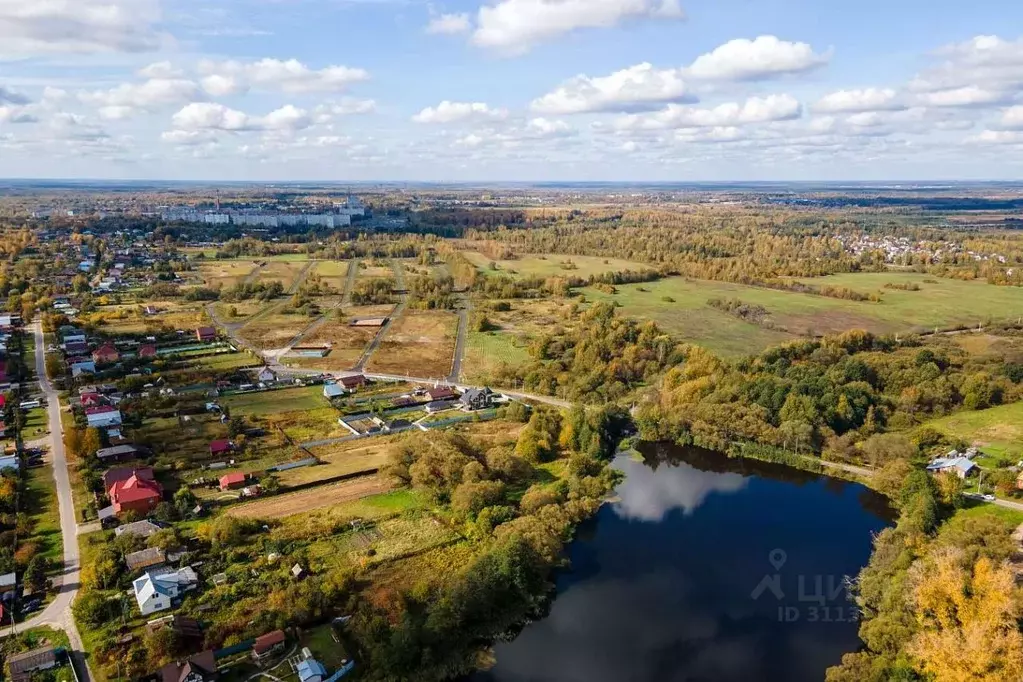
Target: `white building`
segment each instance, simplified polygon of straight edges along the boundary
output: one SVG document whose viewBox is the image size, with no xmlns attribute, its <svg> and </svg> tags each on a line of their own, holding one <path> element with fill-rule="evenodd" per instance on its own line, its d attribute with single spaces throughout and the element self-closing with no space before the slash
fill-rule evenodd
<svg viewBox="0 0 1023 682">
<path fill-rule="evenodd" d="M 86 413 L 87 422 L 89 427 L 100 428 L 121 425 L 122 419 L 120 411 L 112 407 L 105 406 L 101 407 L 87 408 Z"/>
<path fill-rule="evenodd" d="M 133 582 L 135 595 L 140 611 L 143 616 L 171 608 L 173 601 L 183 592 L 194 588 L 198 581 L 194 571 L 190 566 L 166 573 L 148 572 Z"/>
</svg>

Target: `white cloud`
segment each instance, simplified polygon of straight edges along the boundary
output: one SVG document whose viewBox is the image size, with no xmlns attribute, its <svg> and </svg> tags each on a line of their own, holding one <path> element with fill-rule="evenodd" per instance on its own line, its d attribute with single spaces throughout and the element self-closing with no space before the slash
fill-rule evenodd
<svg viewBox="0 0 1023 682">
<path fill-rule="evenodd" d="M 897 110 L 905 107 L 897 100 L 897 92 L 892 89 L 867 88 L 863 89 L 842 90 L 830 93 L 821 98 L 813 107 L 814 111 L 826 113 L 851 113 L 888 110 Z"/>
<path fill-rule="evenodd" d="M 12 124 L 25 123 L 33 123 L 38 122 L 38 118 L 28 107 L 0 105 L 0 123 L 8 123 Z"/>
<path fill-rule="evenodd" d="M 376 101 L 369 99 L 342 98 L 339 102 L 335 102 L 318 105 L 314 111 L 314 120 L 318 123 L 328 123 L 336 116 L 343 116 L 365 114 L 370 113 L 376 110 Z"/>
<path fill-rule="evenodd" d="M 626 112 L 652 109 L 655 105 L 692 99 L 689 90 L 682 78 L 682 69 L 657 70 L 650 63 L 641 63 L 602 77 L 591 77 L 580 75 L 566 82 L 554 91 L 534 100 L 530 107 L 538 113 L 561 114 L 608 111 Z"/>
<path fill-rule="evenodd" d="M 25 96 L 0 86 L 0 104 L 6 104 L 21 105 L 28 104 L 30 100 Z"/>
<path fill-rule="evenodd" d="M 1002 130 L 985 130 L 977 135 L 969 137 L 965 140 L 969 144 L 994 145 L 1018 145 L 1023 144 L 1023 132 Z"/>
<path fill-rule="evenodd" d="M 529 121 L 526 128 L 527 133 L 544 138 L 568 136 L 575 134 L 575 130 L 565 122 L 560 120 L 552 120 L 541 117 L 537 117 Z"/>
<path fill-rule="evenodd" d="M 1000 121 L 1000 127 L 1007 129 L 1014 129 L 1023 130 L 1023 105 L 1018 105 L 1009 108 L 1003 111 Z"/>
<path fill-rule="evenodd" d="M 677 0 L 500 0 L 495 4 L 481 7 L 478 14 L 477 27 L 472 39 L 474 44 L 509 54 L 523 54 L 537 44 L 581 28 L 610 28 L 629 18 L 652 17 L 678 19 L 685 17 Z"/>
<path fill-rule="evenodd" d="M 369 79 L 369 73 L 362 69 L 336 65 L 317 70 L 312 69 L 295 59 L 285 61 L 267 58 L 256 62 L 246 63 L 232 60 L 221 62 L 204 61 L 199 64 L 200 71 L 206 76 L 200 81 L 208 93 L 215 96 L 237 94 L 251 88 L 279 91 L 289 93 L 340 92 L 352 84 Z"/>
<path fill-rule="evenodd" d="M 159 0 L 0 0 L 0 58 L 66 53 L 139 52 L 155 50 L 168 39 L 156 33 L 154 27 L 160 19 Z"/>
<path fill-rule="evenodd" d="M 507 117 L 507 111 L 503 109 L 494 109 L 483 103 L 452 102 L 445 100 L 435 107 L 428 107 L 413 116 L 412 120 L 418 123 L 437 123 L 446 124 L 471 119 L 501 119 Z"/>
<path fill-rule="evenodd" d="M 82 102 L 99 107 L 101 117 L 110 120 L 118 120 L 127 118 L 143 111 L 151 111 L 160 107 L 179 104 L 195 99 L 200 93 L 198 86 L 190 80 L 179 79 L 154 78 L 138 84 L 126 83 L 105 91 L 79 92 L 79 98 Z"/>
<path fill-rule="evenodd" d="M 650 130 L 680 128 L 723 127 L 796 119 L 801 116 L 802 108 L 799 102 L 789 95 L 771 95 L 766 97 L 751 97 L 743 103 L 724 103 L 712 108 L 703 108 L 671 104 L 663 110 L 649 114 L 636 114 L 620 117 L 614 124 L 618 130 Z"/>
<path fill-rule="evenodd" d="M 956 88 L 918 94 L 918 99 L 927 106 L 942 107 L 964 107 L 993 105 L 1004 102 L 1008 96 L 1006 92 L 971 85 Z"/>
<path fill-rule="evenodd" d="M 222 131 L 231 132 L 254 131 L 278 131 L 285 132 L 299 130 L 309 127 L 312 121 L 308 113 L 291 105 L 287 105 L 262 117 L 255 117 L 217 103 L 191 103 L 183 108 L 174 115 L 172 121 L 175 131 Z"/>
<path fill-rule="evenodd" d="M 712 80 L 753 80 L 808 71 L 823 65 L 830 60 L 830 53 L 815 53 L 808 43 L 783 41 L 772 35 L 764 35 L 753 40 L 743 39 L 732 40 L 697 58 L 686 72 L 693 77 Z"/>
<path fill-rule="evenodd" d="M 181 78 L 185 75 L 183 71 L 173 66 L 171 62 L 167 61 L 161 61 L 149 65 L 137 71 L 137 73 L 140 77 L 150 79 L 172 79 Z"/>
<path fill-rule="evenodd" d="M 1013 41 L 990 35 L 982 35 L 964 42 L 946 46 L 937 52 L 937 56 L 943 58 L 943 62 L 918 74 L 909 84 L 913 91 L 926 92 L 961 89 L 971 87 L 1008 93 L 1020 90 L 1023 86 L 1023 38 Z"/>
<path fill-rule="evenodd" d="M 467 33 L 472 29 L 470 17 L 467 13 L 459 13 L 457 14 L 444 14 L 431 18 L 425 30 L 430 34 L 442 34 L 449 35 Z"/>
</svg>

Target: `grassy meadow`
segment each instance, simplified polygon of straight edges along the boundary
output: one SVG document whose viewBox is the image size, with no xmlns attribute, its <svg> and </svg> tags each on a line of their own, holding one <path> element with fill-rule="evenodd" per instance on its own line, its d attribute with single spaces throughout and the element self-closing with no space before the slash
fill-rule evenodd
<svg viewBox="0 0 1023 682">
<path fill-rule="evenodd" d="M 734 357 L 757 352 L 766 347 L 810 334 L 831 334 L 859 327 L 878 333 L 920 332 L 962 324 L 975 324 L 993 320 L 1014 319 L 1023 313 L 1023 288 L 991 286 L 986 283 L 936 279 L 911 273 L 869 273 L 826 277 L 803 281 L 820 286 L 844 286 L 863 293 L 882 292 L 882 302 L 856 301 L 713 281 L 690 280 L 676 276 L 653 282 L 617 286 L 617 293 L 609 294 L 592 287 L 581 289 L 588 300 L 615 301 L 623 314 L 656 321 L 665 330 L 726 356 Z M 763 306 L 768 312 L 767 321 L 773 328 L 750 323 L 708 306 L 707 301 L 714 298 L 728 299 L 737 298 L 746 303 Z M 889 282 L 899 284 L 918 284 L 919 292 L 883 288 Z"/>
<path fill-rule="evenodd" d="M 635 271 L 651 269 L 650 265 L 612 258 L 553 254 L 549 255 L 529 254 L 510 260 L 493 260 L 483 254 L 467 250 L 464 254 L 484 275 L 535 276 L 543 277 L 558 276 L 573 276 L 587 278 L 593 275 L 608 272 L 631 270 Z M 490 267 L 492 262 L 496 269 Z"/>
</svg>

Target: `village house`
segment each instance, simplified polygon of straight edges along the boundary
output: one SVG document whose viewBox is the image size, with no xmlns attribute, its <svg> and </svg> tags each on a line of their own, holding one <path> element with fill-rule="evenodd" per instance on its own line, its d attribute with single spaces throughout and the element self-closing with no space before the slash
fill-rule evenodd
<svg viewBox="0 0 1023 682">
<path fill-rule="evenodd" d="M 221 491 L 226 491 L 245 487 L 247 479 L 247 475 L 240 472 L 234 473 L 226 474 L 219 479 L 219 486 Z"/>
<path fill-rule="evenodd" d="M 252 657 L 255 662 L 260 665 L 269 659 L 277 653 L 284 650 L 285 644 L 285 633 L 280 630 L 276 630 L 256 638 L 252 650 Z"/>
<path fill-rule="evenodd" d="M 322 664 L 313 658 L 307 658 L 298 663 L 295 669 L 298 674 L 300 682 L 321 682 L 328 678 L 328 672 Z"/>
<path fill-rule="evenodd" d="M 160 682 L 211 682 L 217 679 L 218 674 L 216 661 L 213 651 L 207 650 L 189 657 L 183 661 L 166 664 L 160 669 L 159 678 Z"/>
<path fill-rule="evenodd" d="M 102 395 L 96 392 L 82 392 L 79 397 L 80 402 L 83 408 L 100 406 L 106 402 Z"/>
<path fill-rule="evenodd" d="M 57 650 L 52 647 L 46 646 L 10 656 L 6 661 L 12 682 L 28 682 L 34 673 L 51 669 L 57 666 L 58 661 Z"/>
<path fill-rule="evenodd" d="M 427 395 L 431 402 L 453 400 L 459 397 L 459 394 L 452 388 L 448 386 L 439 386 L 427 391 Z"/>
<path fill-rule="evenodd" d="M 122 444 L 106 448 L 102 448 L 96 452 L 96 456 L 101 462 L 120 461 L 146 456 L 149 454 L 148 449 L 132 444 Z"/>
<path fill-rule="evenodd" d="M 217 334 L 216 329 L 213 327 L 205 326 L 197 328 L 195 332 L 197 340 L 201 342 L 211 342 L 216 340 Z"/>
<path fill-rule="evenodd" d="M 155 344 L 143 344 L 138 348 L 137 357 L 140 359 L 154 359 L 158 357 L 157 348 Z"/>
<path fill-rule="evenodd" d="M 325 383 L 323 389 L 323 396 L 329 400 L 341 397 L 347 394 L 344 387 L 336 383 Z"/>
<path fill-rule="evenodd" d="M 151 521 L 147 520 L 143 520 L 130 523 L 115 528 L 115 535 L 118 537 L 125 534 L 132 534 L 137 535 L 142 538 L 148 538 L 160 531 L 162 527 Z"/>
<path fill-rule="evenodd" d="M 94 428 L 101 428 L 115 426 L 120 426 L 122 422 L 122 417 L 119 410 L 111 406 L 98 406 L 86 408 L 85 412 L 88 426 Z"/>
<path fill-rule="evenodd" d="M 487 408 L 491 406 L 493 399 L 493 392 L 488 388 L 479 389 L 475 388 L 469 388 L 461 396 L 459 400 L 464 407 L 469 410 L 479 410 Z"/>
<path fill-rule="evenodd" d="M 231 441 L 224 439 L 219 439 L 211 442 L 209 446 L 210 454 L 215 457 L 230 453 L 233 447 Z"/>
<path fill-rule="evenodd" d="M 196 574 L 190 566 L 173 571 L 164 573 L 148 572 L 133 582 L 133 587 L 137 603 L 143 616 L 171 608 L 172 604 L 182 593 L 195 587 L 198 581 Z"/>
<path fill-rule="evenodd" d="M 454 408 L 457 403 L 453 400 L 437 400 L 431 402 L 426 405 L 425 409 L 428 414 L 434 414 Z"/>
<path fill-rule="evenodd" d="M 65 355 L 72 356 L 82 355 L 88 352 L 88 344 L 83 341 L 78 341 L 74 342 L 69 342 L 64 344 L 64 349 Z"/>
<path fill-rule="evenodd" d="M 152 467 L 134 468 L 121 467 L 108 470 L 103 476 L 104 486 L 110 499 L 114 514 L 119 514 L 125 511 L 133 511 L 144 516 L 153 510 L 162 499 L 162 488 L 159 483 L 155 481 Z"/>
<path fill-rule="evenodd" d="M 272 383 L 277 381 L 277 374 L 273 370 L 268 367 L 264 366 L 259 372 L 257 376 L 257 381 L 264 383 Z"/>
<path fill-rule="evenodd" d="M 93 360 L 77 359 L 69 364 L 74 379 L 84 374 L 96 374 L 96 364 Z"/>
<path fill-rule="evenodd" d="M 124 557 L 125 564 L 130 571 L 134 571 L 141 570 L 166 563 L 167 559 L 166 553 L 158 547 L 153 547 L 142 550 L 126 554 Z"/>
<path fill-rule="evenodd" d="M 355 375 L 340 377 L 337 381 L 342 387 L 349 391 L 353 391 L 358 388 L 364 387 L 367 383 L 367 379 L 364 375 L 358 374 L 360 375 Z"/>
<path fill-rule="evenodd" d="M 108 342 L 103 344 L 92 352 L 92 358 L 97 365 L 104 364 L 109 364 L 117 362 L 120 358 L 120 354 L 114 345 Z"/>
<path fill-rule="evenodd" d="M 931 461 L 926 468 L 928 472 L 935 473 L 953 473 L 962 479 L 967 478 L 978 470 L 977 465 L 967 457 L 962 456 L 938 458 Z"/>
</svg>

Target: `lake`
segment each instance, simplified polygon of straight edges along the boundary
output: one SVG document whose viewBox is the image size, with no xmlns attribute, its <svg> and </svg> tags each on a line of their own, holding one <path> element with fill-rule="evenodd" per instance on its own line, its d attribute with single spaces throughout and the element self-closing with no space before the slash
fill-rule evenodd
<svg viewBox="0 0 1023 682">
<path fill-rule="evenodd" d="M 854 576 L 869 559 L 872 537 L 894 518 L 883 497 L 862 486 L 781 466 L 727 457 L 719 453 L 664 444 L 642 444 L 643 460 L 620 458 L 615 465 L 627 474 L 614 500 L 583 526 L 567 549 L 572 567 L 556 577 L 557 594 L 546 617 L 527 625 L 513 641 L 496 644 L 494 668 L 471 676 L 472 682 L 798 682 L 823 680 L 826 669 L 860 646 L 854 611 L 844 589 L 845 576 Z"/>
</svg>

